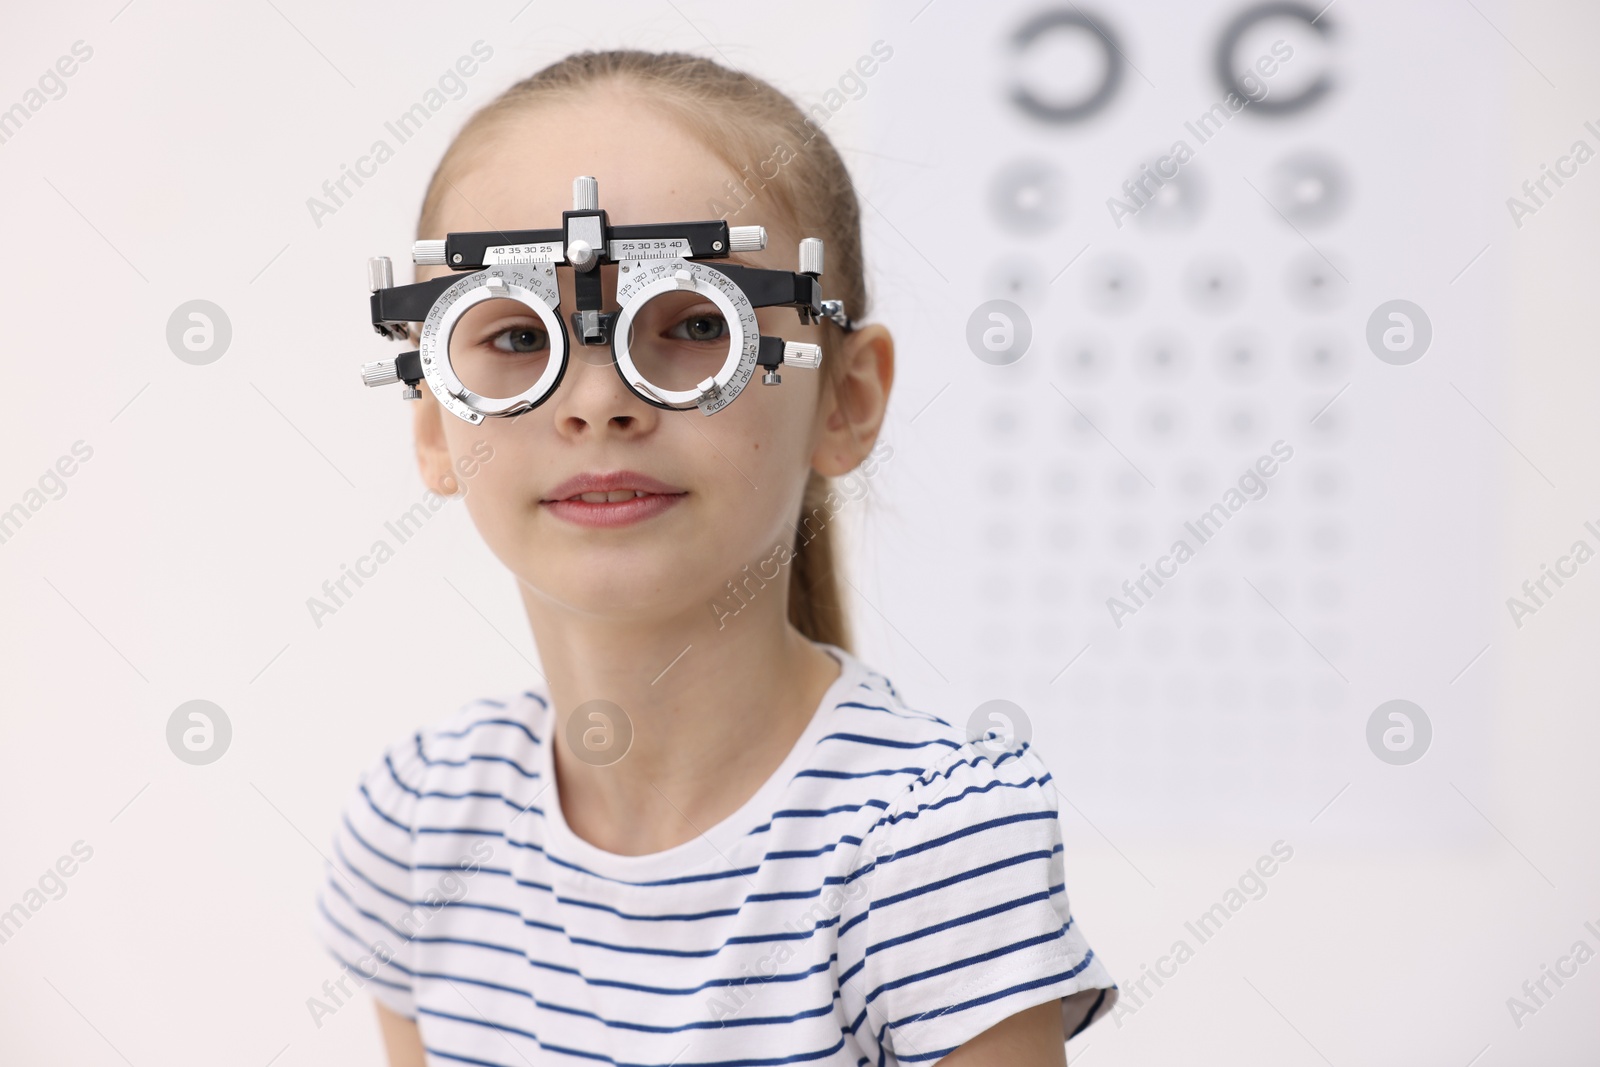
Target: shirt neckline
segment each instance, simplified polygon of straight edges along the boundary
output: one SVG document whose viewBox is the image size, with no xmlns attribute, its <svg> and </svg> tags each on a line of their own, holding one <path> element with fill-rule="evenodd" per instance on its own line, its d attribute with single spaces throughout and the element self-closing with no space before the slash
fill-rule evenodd
<svg viewBox="0 0 1600 1067">
<path fill-rule="evenodd" d="M 770 818 L 784 789 L 810 756 L 811 751 L 829 725 L 830 713 L 865 677 L 864 663 L 834 643 L 812 642 L 840 662 L 840 676 L 827 688 L 807 725 L 778 766 L 741 806 L 702 834 L 665 850 L 632 856 L 607 851 L 576 835 L 565 820 L 553 767 L 553 701 L 547 699 L 541 715 L 539 771 L 548 783 L 543 804 L 547 850 L 558 858 L 600 875 L 625 881 L 640 881 L 694 870 L 714 860 L 722 864 L 734 846 L 753 829 Z"/>
</svg>

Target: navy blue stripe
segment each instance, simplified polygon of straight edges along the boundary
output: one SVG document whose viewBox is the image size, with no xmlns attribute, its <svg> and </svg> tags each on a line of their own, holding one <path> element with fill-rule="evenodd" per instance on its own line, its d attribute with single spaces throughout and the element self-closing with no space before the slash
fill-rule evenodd
<svg viewBox="0 0 1600 1067">
<path fill-rule="evenodd" d="M 364 949 L 369 954 L 374 953 L 374 945 L 362 938 L 332 916 L 326 907 L 325 903 L 320 897 L 317 902 L 318 909 L 326 921 L 334 928 Z M 391 956 L 389 960 L 382 962 L 385 967 L 392 967 L 408 976 L 415 977 L 411 970 Z"/>
<path fill-rule="evenodd" d="M 1058 817 L 1053 810 L 1019 812 L 962 827 L 951 832 L 905 848 L 874 860 L 878 864 L 885 864 L 917 854 L 972 835 L 991 831 L 998 827 L 1023 822 L 1054 820 Z"/>
<path fill-rule="evenodd" d="M 415 870 L 422 871 L 426 870 L 441 871 L 462 871 L 466 869 L 458 863 L 419 863 L 415 865 Z M 512 872 L 507 869 L 489 867 L 480 865 L 477 868 L 475 873 L 484 873 L 505 876 L 510 876 Z"/>
<path fill-rule="evenodd" d="M 874 798 L 859 804 L 842 804 L 827 808 L 813 809 L 779 809 L 773 813 L 772 822 L 782 818 L 792 819 L 809 818 L 819 818 L 841 813 L 855 813 L 866 807 L 886 808 L 887 801 Z M 772 824 L 770 822 L 756 829 L 764 829 Z"/>
<path fill-rule="evenodd" d="M 822 769 L 808 769 L 797 772 L 794 778 L 820 778 L 834 780 L 857 780 L 868 778 L 904 775 L 916 776 L 925 772 L 926 768 L 913 766 L 912 767 L 888 768 L 859 772 L 834 771 Z"/>
<path fill-rule="evenodd" d="M 459 1015 L 419 1006 L 418 1014 L 479 1026 L 487 1027 L 496 1031 L 510 1033 L 538 1042 L 538 1036 L 532 1032 L 499 1021 L 487 1021 L 480 1017 Z"/>
<path fill-rule="evenodd" d="M 410 940 L 410 935 L 404 934 L 374 913 L 362 907 L 353 900 L 346 891 L 330 878 L 325 883 L 346 902 L 352 910 L 370 922 L 377 924 L 403 943 Z M 369 949 L 374 946 L 369 945 Z"/>
<path fill-rule="evenodd" d="M 405 871 L 409 874 L 411 870 L 411 864 L 397 859 L 378 849 L 370 843 L 358 832 L 350 821 L 347 814 L 342 817 L 342 822 L 347 832 L 370 853 L 397 868 Z"/>
<path fill-rule="evenodd" d="M 884 992 L 998 958 L 1042 944 L 1060 942 L 1065 936 L 1068 926 L 1064 926 L 1057 930 L 1032 937 L 979 954 L 884 982 L 870 992 L 865 1001 L 869 1004 Z"/>
<path fill-rule="evenodd" d="M 951 749 L 960 748 L 959 744 L 946 738 L 937 737 L 918 741 L 899 741 L 865 735 L 842 732 L 827 734 L 818 741 L 835 740 L 843 740 L 871 746 L 899 749 L 908 749 L 925 748 L 931 745 L 941 745 Z"/>
<path fill-rule="evenodd" d="M 591 1019 L 611 1028 L 645 1032 L 672 1033 L 688 1030 L 718 1028 L 724 1025 L 751 1025 L 749 1020 L 738 1023 L 731 1020 L 690 1023 L 669 1027 L 607 1019 L 590 1011 L 541 1000 L 528 990 L 461 975 L 417 970 L 412 975 L 414 980 L 431 979 L 449 983 L 466 983 L 521 997 L 540 1009 Z M 613 980 L 593 979 L 571 968 L 560 968 L 529 959 L 529 964 L 581 977 L 589 987 L 602 986 L 663 995 L 693 996 L 713 987 L 741 986 L 751 979 L 743 977 L 711 979 L 695 987 L 682 989 L 666 989 Z M 763 1017 L 756 1022 L 764 1025 L 778 1022 L 791 1023 L 799 1019 L 828 1014 L 833 1010 L 834 997 L 830 997 L 829 1005 L 820 1009 L 809 1009 L 790 1016 Z M 782 975 L 758 980 L 763 984 L 784 980 L 799 981 L 831 968 L 835 959 L 831 956 L 829 961 L 793 975 Z"/>
<path fill-rule="evenodd" d="M 856 701 L 844 701 L 837 705 L 840 708 L 856 708 L 883 712 L 899 718 L 921 721 L 947 726 L 947 722 L 929 713 L 917 711 L 912 709 L 896 710 L 882 705 L 865 703 Z"/>
<path fill-rule="evenodd" d="M 874 871 L 879 863 L 886 863 L 898 858 L 915 854 L 970 834 L 1013 822 L 1057 818 L 1056 812 L 1049 810 L 1019 813 L 969 826 L 941 837 L 882 856 L 852 871 L 846 878 L 847 883 Z M 953 796 L 929 805 L 920 806 L 918 810 L 892 817 L 894 821 L 916 819 L 923 811 L 930 811 L 973 795 L 985 793 L 997 786 L 1009 786 L 1026 789 L 1026 785 L 1015 786 L 1011 783 L 992 782 L 985 786 L 972 786 Z M 887 818 L 879 821 L 870 829 L 874 830 L 892 821 Z"/>
<path fill-rule="evenodd" d="M 619 1019 L 610 1019 L 589 1010 L 545 1002 L 530 994 L 530 998 L 536 1007 L 561 1014 L 592 1020 L 610 1029 L 617 1029 L 640 1033 L 671 1034 L 736 1026 L 763 1026 L 792 1024 L 800 1020 L 832 1014 L 833 1009 L 833 997 L 827 1005 L 784 1015 L 738 1018 L 698 1020 L 672 1026 L 631 1022 Z M 536 1035 L 502 1024 L 448 1014 L 431 1009 L 419 1008 L 420 1012 L 484 1026 L 498 1030 L 503 1029 L 537 1041 Z"/>
<path fill-rule="evenodd" d="M 440 906 L 446 908 L 463 908 L 481 910 L 493 913 L 514 917 L 520 920 L 522 915 L 518 910 L 501 906 L 467 901 L 452 901 L 446 900 Z"/>
<path fill-rule="evenodd" d="M 1076 975 L 1088 966 L 1094 955 L 1091 950 L 1079 963 L 1063 972 L 1018 984 L 990 994 L 930 1012 L 925 1012 L 913 1017 L 887 1023 L 886 1027 L 899 1028 L 909 1023 L 967 1009 L 998 1000 L 1038 987 L 1051 985 Z M 902 1055 L 896 1057 L 902 1062 L 918 1062 L 936 1060 L 954 1051 L 957 1046 L 933 1052 Z"/>
<path fill-rule="evenodd" d="M 381 894 L 389 897 L 399 903 L 409 905 L 410 901 L 376 882 L 346 856 L 339 841 L 335 838 L 334 845 L 334 852 L 343 870 L 355 876 Z"/>
<path fill-rule="evenodd" d="M 528 779 L 537 780 L 542 776 L 537 772 L 527 770 L 514 760 L 503 756 L 473 753 L 462 760 L 423 757 L 423 762 L 429 766 L 467 767 L 476 762 L 502 763 L 508 765 Z"/>
<path fill-rule="evenodd" d="M 405 782 L 400 776 L 394 765 L 391 754 L 386 753 L 384 757 L 384 763 L 393 782 L 406 792 L 420 798 L 420 792 Z"/>
<path fill-rule="evenodd" d="M 412 828 L 394 818 L 380 808 L 368 790 L 364 782 L 359 785 L 359 792 L 366 800 L 371 810 L 381 818 L 409 836 L 412 832 Z"/>
<path fill-rule="evenodd" d="M 994 758 L 982 753 L 955 762 L 940 770 L 936 768 L 929 768 L 919 773 L 933 775 L 926 778 L 919 776 L 917 784 L 927 786 L 936 778 L 948 778 L 957 770 L 965 766 L 977 767 L 981 763 L 987 763 L 997 770 L 1008 761 L 1018 759 L 1032 746 L 1024 740 L 1018 749 L 1007 751 Z"/>
<path fill-rule="evenodd" d="M 997 861 L 932 882 L 906 890 L 898 894 L 875 899 L 870 903 L 870 908 L 876 910 L 898 902 L 951 886 L 973 878 L 1022 863 L 1041 859 L 1049 861 L 1054 851 L 1035 850 Z"/>
<path fill-rule="evenodd" d="M 534 745 L 541 744 L 540 740 L 525 723 L 516 720 L 503 718 L 491 718 L 474 722 L 457 731 L 451 731 L 439 730 L 431 732 L 433 737 L 442 738 L 458 739 L 466 736 L 480 727 L 492 725 L 499 725 L 512 727 L 522 731 Z M 493 706 L 504 708 L 504 704 L 494 704 Z"/>
<path fill-rule="evenodd" d="M 399 776 L 390 757 L 386 756 L 385 762 L 392 780 L 404 791 L 419 799 L 426 798 L 459 800 L 464 799 L 491 799 L 498 800 L 520 813 L 524 811 L 536 812 L 543 816 L 543 810 L 516 803 L 498 792 L 472 791 L 464 793 L 448 793 L 440 791 L 422 792 L 404 782 Z"/>
<path fill-rule="evenodd" d="M 474 1065 L 474 1067 L 526 1067 L 526 1064 L 508 1064 L 497 1061 L 491 1061 L 449 1053 L 425 1044 L 426 1057 L 430 1059 L 441 1059 Z"/>
<path fill-rule="evenodd" d="M 423 735 L 419 731 L 413 738 L 416 755 L 427 766 L 440 765 L 458 767 L 464 767 L 475 761 L 504 763 L 514 768 L 525 777 L 530 779 L 540 777 L 537 773 L 528 771 L 515 761 L 503 756 L 488 754 L 469 754 L 464 761 L 431 758 L 424 752 L 422 744 Z M 524 725 L 511 720 L 484 720 L 458 732 L 430 731 L 429 738 L 430 742 L 437 739 L 458 739 L 483 722 L 496 722 L 519 727 L 536 745 L 540 742 Z"/>
<path fill-rule="evenodd" d="M 363 982 L 373 982 L 401 993 L 411 993 L 409 986 L 396 983 L 376 976 L 368 977 L 357 967 L 352 963 L 346 960 L 331 948 L 325 948 L 328 954 L 347 969 L 359 976 Z"/>
<path fill-rule="evenodd" d="M 619 943 L 572 935 L 559 923 L 522 918 L 523 925 L 562 934 L 571 942 L 626 954 L 645 955 L 673 958 L 714 958 L 731 945 L 761 945 L 810 940 L 818 931 L 826 929 L 840 920 L 838 914 L 817 922 L 810 930 L 758 935 L 740 935 L 727 937 L 717 946 L 701 949 L 670 949 Z"/>
<path fill-rule="evenodd" d="M 1032 893 L 963 915 L 954 917 L 868 946 L 863 955 L 868 957 L 873 953 L 999 914 L 1036 902 L 1048 902 L 1051 894 L 1047 890 Z"/>
<path fill-rule="evenodd" d="M 518 813 L 527 813 L 544 816 L 543 809 L 519 803 L 497 792 L 481 791 L 470 791 L 462 793 L 449 793 L 441 791 L 429 791 L 417 794 L 418 798 L 451 800 L 469 800 L 478 799 L 497 800 Z"/>
</svg>

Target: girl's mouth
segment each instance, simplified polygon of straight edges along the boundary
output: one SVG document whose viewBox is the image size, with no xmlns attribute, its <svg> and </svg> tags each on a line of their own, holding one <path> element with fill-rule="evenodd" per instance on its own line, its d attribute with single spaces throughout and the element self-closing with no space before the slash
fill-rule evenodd
<svg viewBox="0 0 1600 1067">
<path fill-rule="evenodd" d="M 584 493 L 567 499 L 542 501 L 541 505 L 558 517 L 576 525 L 591 527 L 619 527 L 642 521 L 660 514 L 675 506 L 688 493 L 652 493 L 639 490 L 612 490 L 607 492 Z"/>
</svg>

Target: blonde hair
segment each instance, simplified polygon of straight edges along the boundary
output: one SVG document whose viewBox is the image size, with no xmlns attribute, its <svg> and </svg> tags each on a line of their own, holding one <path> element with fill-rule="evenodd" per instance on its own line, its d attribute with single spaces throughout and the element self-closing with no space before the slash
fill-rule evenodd
<svg viewBox="0 0 1600 1067">
<path fill-rule="evenodd" d="M 442 201 L 457 176 L 475 167 L 488 137 L 533 105 L 577 98 L 606 83 L 639 89 L 641 100 L 666 111 L 742 178 L 726 186 L 726 198 L 709 202 L 707 217 L 734 218 L 753 202 L 762 201 L 761 218 L 786 218 L 802 236 L 823 237 L 827 252 L 823 286 L 825 299 L 841 299 L 850 318 L 860 321 L 868 310 L 860 231 L 860 208 L 849 173 L 829 138 L 788 96 L 761 80 L 694 55 L 626 50 L 576 52 L 517 82 L 472 115 L 447 148 L 428 185 L 418 223 L 417 239 L 442 238 L 439 222 Z M 825 503 L 833 489 L 832 478 L 809 471 L 789 566 L 788 619 L 807 638 L 854 652 L 851 629 L 841 590 L 841 565 L 832 513 Z M 829 319 L 822 319 L 825 386 L 838 386 L 846 369 L 836 356 L 843 331 Z"/>
</svg>

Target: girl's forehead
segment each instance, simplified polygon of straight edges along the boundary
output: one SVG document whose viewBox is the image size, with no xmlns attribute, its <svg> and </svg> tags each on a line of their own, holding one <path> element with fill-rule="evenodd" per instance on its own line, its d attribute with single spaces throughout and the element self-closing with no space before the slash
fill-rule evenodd
<svg viewBox="0 0 1600 1067">
<path fill-rule="evenodd" d="M 572 208 L 572 179 L 581 175 L 597 178 L 601 204 L 613 225 L 697 220 L 720 217 L 739 205 L 727 185 L 738 177 L 734 169 L 679 123 L 652 106 L 602 107 L 580 104 L 542 107 L 499 125 L 472 148 L 470 167 L 452 179 L 455 195 L 447 195 L 446 223 L 451 230 L 559 227 L 562 212 Z"/>
</svg>

